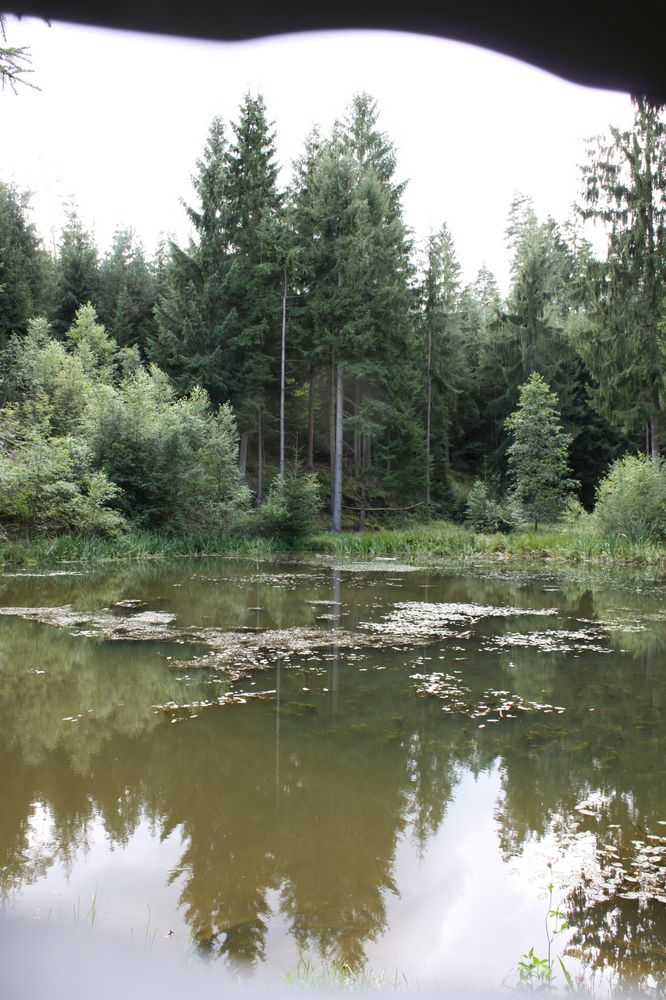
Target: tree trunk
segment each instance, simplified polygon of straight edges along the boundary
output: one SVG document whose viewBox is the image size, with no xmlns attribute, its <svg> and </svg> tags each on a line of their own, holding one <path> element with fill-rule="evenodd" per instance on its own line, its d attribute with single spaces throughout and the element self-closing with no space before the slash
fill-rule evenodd
<svg viewBox="0 0 666 1000">
<path fill-rule="evenodd" d="M 354 424 L 353 437 L 353 448 L 354 474 L 358 479 L 361 469 L 361 436 L 357 422 Z M 354 415 L 357 421 L 360 407 L 360 380 L 357 376 L 354 381 Z"/>
<path fill-rule="evenodd" d="M 280 465 L 279 470 L 280 482 L 284 485 L 285 475 L 285 405 L 286 363 L 286 326 L 287 304 L 287 271 L 285 266 L 283 272 L 282 322 L 281 339 L 281 363 L 280 386 Z"/>
<path fill-rule="evenodd" d="M 332 357 L 331 364 L 331 376 L 330 389 L 329 412 L 329 458 L 331 490 L 331 512 L 333 515 L 334 505 L 335 481 L 335 439 L 336 389 L 335 376 L 336 368 L 334 359 Z"/>
<path fill-rule="evenodd" d="M 660 458 L 660 449 L 658 433 L 658 424 L 656 415 L 653 414 L 650 418 L 650 454 L 653 461 L 658 462 Z"/>
<path fill-rule="evenodd" d="M 263 447 L 262 410 L 259 408 L 258 415 L 257 435 L 258 447 L 258 467 L 257 490 L 257 503 L 260 504 L 263 498 Z"/>
<path fill-rule="evenodd" d="M 246 474 L 247 461 L 248 439 L 248 432 L 243 432 L 240 437 L 239 454 L 239 470 L 242 477 L 245 478 Z"/>
<path fill-rule="evenodd" d="M 335 453 L 334 466 L 335 470 L 333 511 L 332 524 L 333 531 L 337 532 L 341 530 L 342 492 L 342 468 L 343 446 L 343 367 L 338 363 L 336 367 L 336 375 L 335 386 L 336 390 L 335 401 Z"/>
<path fill-rule="evenodd" d="M 308 409 L 308 432 L 307 455 L 307 466 L 308 470 L 312 470 L 314 466 L 314 381 L 315 377 L 314 372 L 314 367 L 311 363 L 309 374 Z"/>
<path fill-rule="evenodd" d="M 432 332 L 431 325 L 428 323 L 427 354 L 427 401 L 426 424 L 426 504 L 430 506 L 431 496 L 431 490 L 430 481 L 431 477 L 430 462 L 431 438 L 431 418 L 432 396 L 432 380 L 431 376 L 432 354 Z"/>
</svg>

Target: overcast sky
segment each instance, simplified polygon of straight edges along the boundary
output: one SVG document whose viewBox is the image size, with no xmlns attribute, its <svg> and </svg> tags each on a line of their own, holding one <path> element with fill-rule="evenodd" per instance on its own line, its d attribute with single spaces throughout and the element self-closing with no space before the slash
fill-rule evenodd
<svg viewBox="0 0 666 1000">
<path fill-rule="evenodd" d="M 356 92 L 367 91 L 378 101 L 381 125 L 398 149 L 398 179 L 408 181 L 404 199 L 406 221 L 419 239 L 446 221 L 453 235 L 465 280 L 471 280 L 485 261 L 506 291 L 509 271 L 503 233 L 514 192 L 532 194 L 540 219 L 549 214 L 564 222 L 579 192 L 579 165 L 584 159 L 584 138 L 603 132 L 609 124 L 628 125 L 632 114 L 628 95 L 581 88 L 512 59 L 474 47 L 429 37 L 389 32 L 340 32 L 310 33 L 243 43 L 211 43 L 110 31 L 8 17 L 7 44 L 31 46 L 35 81 L 41 91 L 0 92 L 0 179 L 33 191 L 34 220 L 45 239 L 57 238 L 66 199 L 72 199 L 104 252 L 117 225 L 131 225 L 151 254 L 162 232 L 184 240 L 189 229 L 179 199 L 192 197 L 190 179 L 214 114 L 234 121 L 244 92 L 262 93 L 276 129 L 278 155 L 285 183 L 310 129 L 317 122 L 325 134 Z"/>
</svg>

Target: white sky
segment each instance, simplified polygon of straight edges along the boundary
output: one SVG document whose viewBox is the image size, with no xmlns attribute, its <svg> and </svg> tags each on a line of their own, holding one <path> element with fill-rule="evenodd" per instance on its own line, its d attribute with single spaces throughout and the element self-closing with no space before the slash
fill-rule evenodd
<svg viewBox="0 0 666 1000">
<path fill-rule="evenodd" d="M 472 279 L 484 261 L 506 291 L 509 271 L 503 237 L 510 203 L 516 190 L 532 195 L 540 219 L 550 214 L 563 223 L 579 193 L 579 165 L 584 159 L 584 138 L 632 120 L 629 96 L 579 87 L 507 57 L 459 43 L 411 34 L 367 31 L 311 33 L 240 43 L 212 43 L 119 32 L 7 17 L 8 44 L 30 46 L 38 91 L 0 92 L 0 178 L 33 192 L 34 222 L 49 241 L 62 222 L 64 202 L 73 197 L 84 223 L 93 230 L 102 253 L 108 246 L 116 225 L 131 225 L 150 254 L 164 231 L 184 241 L 189 230 L 179 198 L 192 199 L 190 179 L 214 114 L 234 121 L 245 91 L 262 92 L 276 129 L 278 154 L 285 183 L 312 124 L 319 123 L 325 135 L 356 92 L 367 90 L 378 102 L 381 125 L 398 149 L 398 180 L 408 180 L 404 201 L 406 221 L 420 240 L 446 220 L 455 242 L 465 281 Z"/>
</svg>

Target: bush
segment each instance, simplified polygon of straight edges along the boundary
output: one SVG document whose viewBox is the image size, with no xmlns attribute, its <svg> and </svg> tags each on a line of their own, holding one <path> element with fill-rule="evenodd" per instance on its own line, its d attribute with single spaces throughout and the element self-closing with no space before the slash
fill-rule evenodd
<svg viewBox="0 0 666 1000">
<path fill-rule="evenodd" d="M 436 514 L 461 525 L 466 519 L 466 508 L 469 495 L 469 489 L 451 475 L 447 476 L 440 488 L 435 508 Z"/>
<path fill-rule="evenodd" d="M 666 541 L 666 467 L 662 461 L 656 462 L 643 455 L 625 457 L 616 461 L 597 488 L 595 506 L 592 517 L 592 522 L 596 532 L 603 537 L 620 536 L 633 543 L 652 541 Z"/>
<path fill-rule="evenodd" d="M 286 473 L 284 483 L 277 478 L 273 480 L 268 494 L 258 513 L 258 529 L 262 535 L 278 539 L 288 545 L 293 545 L 312 534 L 316 526 L 316 516 L 321 507 L 321 502 L 319 486 L 316 476 L 311 474 L 303 475 L 297 469 Z"/>
<path fill-rule="evenodd" d="M 21 438 L 0 452 L 0 520 L 14 530 L 27 530 L 38 533 L 72 531 L 87 535 L 115 537 L 124 529 L 125 522 L 121 514 L 110 507 L 121 492 L 103 472 L 91 470 L 89 452 L 84 444 L 76 439 L 49 437 L 37 428 L 32 428 Z M 11 412 L 0 410 L 0 432 L 6 422 L 5 417 L 11 418 Z"/>
<path fill-rule="evenodd" d="M 515 526 L 515 519 L 511 512 L 491 496 L 487 486 L 484 482 L 479 480 L 472 487 L 468 495 L 465 511 L 465 521 L 478 532 L 487 533 L 505 532 L 513 530 Z"/>
</svg>

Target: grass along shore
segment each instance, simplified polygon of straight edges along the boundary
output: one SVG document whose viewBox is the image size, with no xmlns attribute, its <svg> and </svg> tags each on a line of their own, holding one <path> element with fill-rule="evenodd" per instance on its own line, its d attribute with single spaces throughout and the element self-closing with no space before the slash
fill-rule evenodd
<svg viewBox="0 0 666 1000">
<path fill-rule="evenodd" d="M 530 564 L 547 562 L 564 565 L 586 564 L 648 566 L 666 571 L 666 546 L 653 543 L 632 543 L 622 536 L 599 537 L 591 533 L 562 526 L 547 526 L 537 531 L 522 529 L 509 534 L 483 534 L 450 522 L 431 522 L 406 528 L 386 528 L 364 532 L 318 533 L 303 540 L 296 546 L 288 546 L 275 539 L 234 535 L 226 533 L 195 532 L 178 535 L 144 530 L 128 531 L 114 540 L 69 534 L 52 537 L 0 538 L 0 567 L 6 569 L 80 561 L 88 562 L 200 555 L 219 555 L 260 560 L 291 553 L 318 553 L 342 558 L 363 559 L 394 557 L 424 564 L 465 560 Z"/>
</svg>

